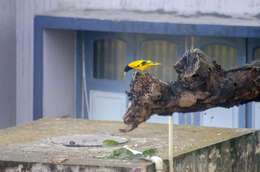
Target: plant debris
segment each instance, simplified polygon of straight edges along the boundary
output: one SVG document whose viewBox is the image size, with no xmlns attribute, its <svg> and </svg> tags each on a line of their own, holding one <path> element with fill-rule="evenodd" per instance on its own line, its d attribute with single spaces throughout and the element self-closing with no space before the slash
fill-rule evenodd
<svg viewBox="0 0 260 172">
<path fill-rule="evenodd" d="M 156 154 L 157 150 L 154 148 L 146 150 L 141 153 L 134 154 L 133 152 L 126 148 L 119 148 L 114 150 L 110 153 L 105 154 L 100 156 L 96 156 L 96 158 L 111 159 L 127 159 L 132 160 L 141 159 L 145 159 Z"/>
</svg>

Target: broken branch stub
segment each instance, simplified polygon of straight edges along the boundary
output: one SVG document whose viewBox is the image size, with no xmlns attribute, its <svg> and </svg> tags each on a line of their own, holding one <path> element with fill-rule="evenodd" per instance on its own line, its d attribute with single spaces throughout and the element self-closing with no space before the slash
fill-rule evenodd
<svg viewBox="0 0 260 172">
<path fill-rule="evenodd" d="M 172 114 L 174 112 L 195 112 L 204 110 L 215 107 L 223 107 L 228 108 L 237 105 L 243 104 L 252 101 L 260 101 L 260 62 L 256 61 L 250 64 L 245 65 L 241 67 L 225 71 L 215 61 L 211 62 L 205 53 L 198 49 L 193 49 L 185 52 L 184 56 L 173 66 L 178 74 L 178 79 L 174 82 L 167 83 L 155 78 L 149 73 L 144 73 L 134 72 L 130 86 L 130 92 L 126 92 L 131 102 L 126 112 L 123 117 L 124 122 L 129 127 L 125 129 L 121 129 L 122 132 L 128 132 L 136 128 L 141 123 L 147 120 L 154 114 L 165 116 Z"/>
</svg>

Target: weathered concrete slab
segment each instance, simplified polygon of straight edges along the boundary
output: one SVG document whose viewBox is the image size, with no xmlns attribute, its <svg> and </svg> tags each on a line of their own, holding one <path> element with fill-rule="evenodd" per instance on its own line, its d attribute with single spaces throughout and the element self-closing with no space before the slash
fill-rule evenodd
<svg viewBox="0 0 260 172">
<path fill-rule="evenodd" d="M 144 160 L 130 160 L 98 159 L 94 157 L 112 151 L 113 148 L 95 147 L 67 147 L 60 144 L 53 143 L 53 138 L 60 136 L 71 136 L 84 134 L 87 135 L 109 135 L 116 136 L 128 139 L 127 145 L 132 148 L 141 151 L 152 148 L 158 148 L 158 156 L 164 159 L 167 167 L 168 145 L 168 126 L 164 124 L 157 124 L 145 123 L 131 133 L 120 133 L 118 128 L 124 128 L 123 123 L 119 122 L 105 121 L 93 121 L 65 118 L 52 118 L 50 119 L 44 119 L 30 123 L 26 125 L 2 130 L 0 130 L 0 171 L 8 169 L 13 170 L 19 169 L 36 171 L 41 168 L 47 171 L 131 171 L 154 171 L 154 167 L 152 163 Z M 198 127 L 174 125 L 174 163 L 176 171 L 242 171 L 252 171 L 256 170 L 256 158 L 255 153 L 259 150 L 258 135 L 255 130 L 237 129 L 210 128 L 206 127 Z"/>
</svg>

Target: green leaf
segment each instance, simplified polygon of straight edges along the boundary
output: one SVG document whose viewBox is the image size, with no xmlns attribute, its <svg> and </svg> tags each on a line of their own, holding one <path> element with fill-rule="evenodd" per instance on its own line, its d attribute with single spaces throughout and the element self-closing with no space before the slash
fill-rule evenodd
<svg viewBox="0 0 260 172">
<path fill-rule="evenodd" d="M 114 147 L 119 145 L 120 143 L 114 140 L 104 140 L 103 142 L 103 146 L 110 147 Z"/>
<path fill-rule="evenodd" d="M 153 148 L 143 151 L 143 155 L 146 156 L 152 156 L 156 154 L 157 150 L 158 149 Z"/>
<path fill-rule="evenodd" d="M 110 153 L 99 156 L 96 156 L 96 158 L 104 158 L 106 159 L 111 158 L 126 159 L 133 159 L 131 158 L 135 155 L 132 152 L 125 148 L 120 148 L 118 149 L 117 149 Z"/>
<path fill-rule="evenodd" d="M 132 152 L 125 148 L 121 148 L 119 149 L 120 155 L 117 157 L 120 159 L 131 159 L 131 158 L 134 154 Z"/>
<path fill-rule="evenodd" d="M 96 158 L 103 158 L 107 159 L 111 158 L 124 159 L 131 159 L 129 160 L 138 159 L 143 159 L 147 157 L 147 156 L 151 156 L 155 154 L 157 151 L 157 150 L 153 148 L 151 149 L 146 150 L 142 153 L 136 154 L 134 154 L 129 150 L 125 148 L 118 148 L 120 149 L 116 149 L 110 153 L 105 154 L 100 156 L 96 156 Z"/>
</svg>

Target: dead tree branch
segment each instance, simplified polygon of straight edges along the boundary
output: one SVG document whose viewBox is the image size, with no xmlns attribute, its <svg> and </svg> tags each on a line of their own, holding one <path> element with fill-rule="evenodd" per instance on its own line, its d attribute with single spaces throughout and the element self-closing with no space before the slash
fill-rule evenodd
<svg viewBox="0 0 260 172">
<path fill-rule="evenodd" d="M 229 70 L 224 70 L 215 61 L 211 62 L 206 54 L 198 49 L 188 50 L 178 62 L 173 66 L 178 74 L 178 79 L 174 82 L 167 83 L 155 78 L 148 73 L 144 73 L 134 72 L 130 87 L 130 92 L 126 92 L 131 102 L 123 118 L 124 122 L 129 127 L 120 131 L 129 132 L 148 119 L 154 114 L 166 116 L 175 112 L 195 112 L 204 110 L 215 107 L 222 107 L 229 108 L 235 105 L 244 104 L 251 101 L 260 101 L 260 62 L 256 61 L 251 64 L 244 65 L 244 66 Z"/>
</svg>

